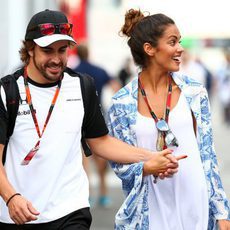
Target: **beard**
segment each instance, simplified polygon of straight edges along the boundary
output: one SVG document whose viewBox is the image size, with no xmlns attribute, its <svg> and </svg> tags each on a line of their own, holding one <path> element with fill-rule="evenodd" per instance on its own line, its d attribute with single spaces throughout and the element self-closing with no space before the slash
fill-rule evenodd
<svg viewBox="0 0 230 230">
<path fill-rule="evenodd" d="M 62 62 L 58 63 L 60 64 L 53 63 L 55 62 L 50 62 L 43 64 L 40 63 L 36 61 L 36 58 L 37 57 L 33 56 L 33 62 L 35 67 L 38 71 L 44 78 L 50 82 L 55 82 L 59 80 L 63 74 L 64 70 L 65 69 L 67 65 Z"/>
</svg>

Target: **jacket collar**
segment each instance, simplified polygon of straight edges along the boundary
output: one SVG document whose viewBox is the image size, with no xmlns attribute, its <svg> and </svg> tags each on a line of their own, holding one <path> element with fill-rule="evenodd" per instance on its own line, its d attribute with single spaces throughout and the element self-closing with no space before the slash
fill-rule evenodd
<svg viewBox="0 0 230 230">
<path fill-rule="evenodd" d="M 199 94 L 200 94 L 202 87 L 202 85 L 198 82 L 191 78 L 185 75 L 178 74 L 177 72 L 173 72 L 172 75 L 173 79 L 178 86 L 185 95 L 185 96 L 194 97 Z"/>
</svg>

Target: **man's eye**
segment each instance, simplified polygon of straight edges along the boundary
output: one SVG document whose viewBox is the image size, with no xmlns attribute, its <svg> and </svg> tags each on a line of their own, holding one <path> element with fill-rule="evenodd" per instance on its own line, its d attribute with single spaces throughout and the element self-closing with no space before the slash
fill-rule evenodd
<svg viewBox="0 0 230 230">
<path fill-rule="evenodd" d="M 62 53 L 66 52 L 66 49 L 68 48 L 64 48 L 59 51 Z"/>
<path fill-rule="evenodd" d="M 52 51 L 48 49 L 43 49 L 43 52 L 46 53 L 50 53 Z"/>
</svg>

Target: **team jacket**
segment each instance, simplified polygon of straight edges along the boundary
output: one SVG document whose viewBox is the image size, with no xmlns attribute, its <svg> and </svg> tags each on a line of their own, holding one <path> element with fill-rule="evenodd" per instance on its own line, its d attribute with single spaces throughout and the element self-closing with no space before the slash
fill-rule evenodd
<svg viewBox="0 0 230 230">
<path fill-rule="evenodd" d="M 186 76 L 179 75 L 178 73 L 173 73 L 173 79 L 185 96 L 188 103 L 195 117 L 197 125 L 197 141 L 207 184 L 209 201 L 209 219 L 208 230 L 212 230 L 217 229 L 217 224 L 216 220 L 221 219 L 230 219 L 230 215 L 229 202 L 224 191 L 219 174 L 218 165 L 213 140 L 213 134 L 211 124 L 211 116 L 208 96 L 206 90 L 201 84 Z M 143 179 L 142 175 L 143 167 L 143 163 L 127 164 L 118 164 L 114 162 L 109 162 L 117 175 L 122 181 L 122 187 L 126 197 L 124 202 L 116 215 L 115 222 L 115 229 L 119 230 L 124 229 L 148 230 L 149 228 L 148 209 L 149 211 L 147 200 L 148 194 L 147 181 Z M 109 118 L 108 125 L 111 135 L 127 143 L 137 146 L 137 142 L 134 127 L 136 123 L 137 113 L 138 83 L 138 79 L 137 77 L 115 94 L 112 101 L 112 105 L 109 111 Z"/>
</svg>

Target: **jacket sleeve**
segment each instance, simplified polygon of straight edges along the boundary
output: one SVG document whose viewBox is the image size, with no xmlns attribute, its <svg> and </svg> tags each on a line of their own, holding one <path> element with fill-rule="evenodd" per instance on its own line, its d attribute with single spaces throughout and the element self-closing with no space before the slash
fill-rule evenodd
<svg viewBox="0 0 230 230">
<path fill-rule="evenodd" d="M 230 215 L 229 202 L 227 198 L 222 184 L 218 167 L 217 157 L 215 151 L 213 139 L 213 133 L 212 129 L 211 120 L 210 106 L 207 93 L 205 89 L 201 92 L 200 104 L 201 102 L 201 124 L 202 126 L 200 131 L 201 135 L 201 143 L 202 143 L 200 148 L 202 157 L 202 161 L 205 162 L 203 167 L 206 167 L 206 177 L 208 181 L 209 186 L 208 187 L 210 196 L 209 205 L 210 209 L 209 214 L 213 216 L 216 220 L 221 219 L 230 219 Z"/>
<path fill-rule="evenodd" d="M 123 104 L 113 104 L 109 110 L 108 115 L 108 125 L 109 133 L 110 135 L 119 139 L 129 144 L 134 145 L 133 136 L 129 133 L 131 133 L 127 116 L 124 115 L 127 114 L 127 109 L 129 108 Z M 130 193 L 132 189 L 135 190 L 139 190 L 142 182 L 142 180 L 143 162 L 130 164 L 122 164 L 114 162 L 110 162 L 110 164 L 112 168 L 116 174 L 122 181 L 122 188 L 126 196 Z"/>
</svg>

